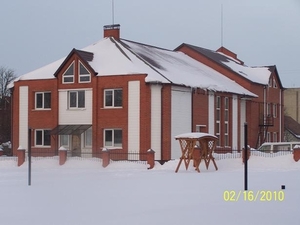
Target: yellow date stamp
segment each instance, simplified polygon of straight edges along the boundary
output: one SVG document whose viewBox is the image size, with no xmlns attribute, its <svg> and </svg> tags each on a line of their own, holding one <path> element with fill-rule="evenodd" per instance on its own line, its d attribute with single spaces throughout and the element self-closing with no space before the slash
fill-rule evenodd
<svg viewBox="0 0 300 225">
<path fill-rule="evenodd" d="M 284 191 L 280 190 L 281 191 L 261 190 L 254 191 L 250 190 L 246 191 L 241 191 L 227 190 L 223 192 L 223 197 L 224 201 L 229 202 L 236 202 L 241 200 L 243 201 L 256 202 L 254 201 L 267 202 L 276 201 L 280 202 L 284 201 L 285 195 Z"/>
</svg>

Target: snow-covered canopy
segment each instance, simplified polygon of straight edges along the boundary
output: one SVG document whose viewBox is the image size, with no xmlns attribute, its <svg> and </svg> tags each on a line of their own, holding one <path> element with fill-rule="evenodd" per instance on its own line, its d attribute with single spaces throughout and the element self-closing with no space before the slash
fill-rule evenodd
<svg viewBox="0 0 300 225">
<path fill-rule="evenodd" d="M 258 97 L 256 95 L 241 86 L 234 81 L 209 67 L 195 60 L 183 53 L 147 45 L 126 40 L 116 40 L 113 38 L 105 38 L 82 49 L 82 51 L 93 53 L 93 59 L 88 62 L 97 74 L 97 76 L 130 75 L 128 74 L 147 74 L 145 82 L 149 82 L 167 83 L 221 92 L 226 92 L 254 97 Z M 62 59 L 19 77 L 14 81 L 23 80 L 50 79 L 55 79 L 54 74 L 66 58 Z M 10 86 L 12 88 L 13 82 Z"/>
<path fill-rule="evenodd" d="M 175 139 L 198 139 L 206 137 L 218 138 L 216 136 L 211 134 L 200 132 L 189 132 L 191 133 L 186 133 L 175 136 Z"/>
</svg>

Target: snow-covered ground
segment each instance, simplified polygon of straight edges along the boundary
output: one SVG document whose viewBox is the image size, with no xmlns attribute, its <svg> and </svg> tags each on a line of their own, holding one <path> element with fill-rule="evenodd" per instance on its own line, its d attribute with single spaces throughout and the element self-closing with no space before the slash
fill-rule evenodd
<svg viewBox="0 0 300 225">
<path fill-rule="evenodd" d="M 110 225 L 115 224 L 146 225 L 161 224 L 180 225 L 187 224 L 191 225 L 210 224 L 249 224 L 253 225 L 266 224 L 278 225 L 287 224 L 300 224 L 299 212 L 300 202 L 300 162 L 295 162 L 290 154 L 271 158 L 252 156 L 248 162 L 249 166 L 248 188 L 253 191 L 253 199 L 257 196 L 256 200 L 250 201 L 252 192 L 245 200 L 244 187 L 244 167 L 240 159 L 229 159 L 217 160 L 218 170 L 216 172 L 212 164 L 208 170 L 200 166 L 201 173 L 197 173 L 191 166 L 186 172 L 182 164 L 178 173 L 174 172 L 178 161 L 171 161 L 162 165 L 156 164 L 154 169 L 147 170 L 148 165 L 135 163 L 124 162 L 112 163 L 106 168 L 102 168 L 100 160 L 89 160 L 69 159 L 64 166 L 58 166 L 58 158 L 33 159 L 32 166 L 32 184 L 28 187 L 28 162 L 17 168 L 16 162 L 5 157 L 0 157 L 0 224 L 7 225 L 97 225 L 101 224 Z M 231 197 L 237 201 L 229 201 L 227 193 Z M 281 185 L 285 185 L 285 190 L 281 191 Z M 264 193 L 269 193 L 265 198 L 264 202 Z"/>
</svg>

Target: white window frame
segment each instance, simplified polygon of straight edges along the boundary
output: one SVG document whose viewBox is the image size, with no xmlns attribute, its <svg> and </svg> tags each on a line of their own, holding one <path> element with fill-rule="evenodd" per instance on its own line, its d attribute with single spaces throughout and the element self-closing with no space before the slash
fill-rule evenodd
<svg viewBox="0 0 300 225">
<path fill-rule="evenodd" d="M 221 140 L 221 134 L 220 136 L 221 130 L 221 122 L 220 124 L 221 118 L 221 98 L 220 96 L 216 96 L 216 116 L 217 114 L 216 118 L 216 136 L 218 137 L 217 146 L 220 146 Z M 220 118 L 217 118 L 218 117 Z M 217 128 L 218 126 L 218 129 Z M 218 133 L 217 131 L 218 130 Z"/>
<path fill-rule="evenodd" d="M 68 93 L 68 109 L 85 109 L 86 107 L 86 95 L 85 90 L 69 90 Z M 84 94 L 84 106 L 82 107 L 80 106 L 79 108 L 79 92 L 83 92 Z M 71 106 L 71 93 L 75 93 L 76 95 L 76 106 Z"/>
<path fill-rule="evenodd" d="M 273 104 L 273 117 L 276 118 L 277 118 L 277 104 Z"/>
<path fill-rule="evenodd" d="M 196 127 L 195 131 L 198 132 L 203 132 L 203 129 L 207 128 L 206 127 L 206 125 L 196 125 Z"/>
<path fill-rule="evenodd" d="M 104 108 L 122 108 L 123 106 L 123 89 L 121 88 L 118 88 L 114 89 L 105 89 L 104 92 Z M 121 106 L 115 106 L 115 91 L 117 90 L 121 90 L 122 92 L 122 101 Z M 112 92 L 112 105 L 110 106 L 111 105 L 107 105 L 106 100 L 107 91 L 108 92 Z"/>
<path fill-rule="evenodd" d="M 51 134 L 50 137 L 50 143 L 49 145 L 45 145 L 45 131 L 49 131 L 50 133 L 50 130 L 44 129 L 36 129 L 34 133 L 34 138 L 35 136 L 34 141 L 34 143 L 36 147 L 51 147 Z M 37 144 L 37 132 L 42 132 L 42 142 L 41 144 Z"/>
<path fill-rule="evenodd" d="M 89 71 L 80 60 L 79 62 L 78 70 L 79 78 L 79 83 L 90 83 L 91 81 L 91 73 L 85 74 L 81 74 L 80 69 L 81 64 L 87 72 L 88 71 Z M 88 81 L 81 81 L 81 78 L 84 78 L 87 77 L 89 78 Z"/>
<path fill-rule="evenodd" d="M 273 142 L 277 142 L 277 132 L 273 132 Z"/>
<path fill-rule="evenodd" d="M 123 133 L 122 129 L 117 128 L 115 129 L 104 129 L 103 136 L 104 140 L 103 138 L 103 143 L 104 147 L 109 148 L 122 148 L 123 144 Z M 115 139 L 114 131 L 115 132 L 117 130 L 121 130 L 122 132 L 122 143 L 119 145 L 120 144 L 116 145 L 114 138 Z M 112 131 L 112 143 L 111 145 L 107 145 L 106 142 L 106 131 Z"/>
<path fill-rule="evenodd" d="M 70 65 L 65 71 L 63 74 L 62 79 L 62 83 L 65 84 L 70 84 L 75 82 L 75 62 L 73 61 Z M 69 69 L 72 65 L 73 67 L 73 74 L 71 75 L 67 75 L 65 74 Z M 70 82 L 65 81 L 65 78 L 72 78 L 72 81 Z"/>
<path fill-rule="evenodd" d="M 45 92 L 35 92 L 35 110 L 51 110 L 51 92 L 49 91 Z M 50 96 L 50 106 L 49 108 L 45 108 L 45 96 L 46 92 L 48 94 L 49 92 Z M 37 97 L 38 95 L 42 95 L 42 107 L 37 107 Z"/>
</svg>

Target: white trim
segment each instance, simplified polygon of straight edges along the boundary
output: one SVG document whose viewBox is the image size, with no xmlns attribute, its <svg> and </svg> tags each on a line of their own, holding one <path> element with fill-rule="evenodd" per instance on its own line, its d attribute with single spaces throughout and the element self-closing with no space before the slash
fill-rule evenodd
<svg viewBox="0 0 300 225">
<path fill-rule="evenodd" d="M 89 71 L 79 59 L 78 61 L 78 83 L 91 83 L 91 73 Z M 81 65 L 90 73 L 86 74 L 81 74 L 80 71 L 80 65 Z M 89 81 L 80 81 L 81 76 L 82 77 L 89 77 Z"/>
<path fill-rule="evenodd" d="M 140 81 L 129 81 L 128 84 L 128 152 L 131 153 L 136 153 L 140 152 Z M 129 157 L 131 156 L 129 153 L 128 159 L 132 159 Z"/>
<path fill-rule="evenodd" d="M 246 121 L 246 100 L 242 99 L 240 101 L 240 115 L 241 113 L 240 118 L 240 149 L 244 148 L 244 139 L 245 141 L 244 136 L 244 124 Z"/>
<path fill-rule="evenodd" d="M 192 131 L 192 89 L 190 88 L 184 87 L 172 86 L 171 91 L 171 159 L 179 159 L 181 156 L 181 151 L 179 143 L 174 137 L 183 133 L 188 133 Z"/>
<path fill-rule="evenodd" d="M 74 60 L 64 72 L 62 75 L 62 84 L 70 84 L 75 83 L 75 62 Z M 65 74 L 72 65 L 74 66 L 73 71 L 73 75 L 65 75 Z M 65 76 L 69 77 L 73 77 L 73 82 L 65 82 L 64 79 Z"/>
<path fill-rule="evenodd" d="M 232 98 L 232 136 L 232 149 L 238 149 L 238 122 L 239 118 L 238 117 L 238 104 L 237 95 L 233 95 Z"/>
<path fill-rule="evenodd" d="M 155 151 L 155 160 L 160 160 L 161 158 L 161 121 L 162 123 L 161 116 L 161 112 L 162 114 L 161 107 L 161 93 L 162 85 L 157 84 L 153 84 L 152 86 L 151 84 L 151 149 Z"/>
<path fill-rule="evenodd" d="M 28 104 L 28 86 L 20 86 L 19 91 L 19 146 L 23 146 L 26 150 L 28 147 Z"/>
<path fill-rule="evenodd" d="M 214 108 L 215 101 L 214 92 L 210 91 L 209 90 L 208 101 L 208 111 L 209 119 L 208 117 L 209 122 L 208 127 L 209 128 L 208 131 L 209 134 L 215 135 L 215 106 Z"/>
</svg>

